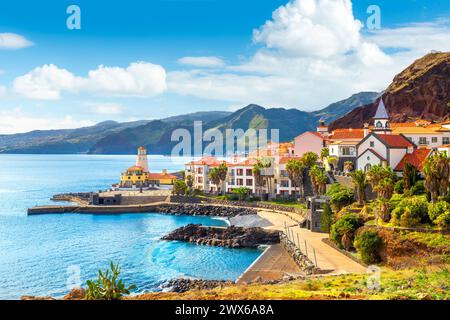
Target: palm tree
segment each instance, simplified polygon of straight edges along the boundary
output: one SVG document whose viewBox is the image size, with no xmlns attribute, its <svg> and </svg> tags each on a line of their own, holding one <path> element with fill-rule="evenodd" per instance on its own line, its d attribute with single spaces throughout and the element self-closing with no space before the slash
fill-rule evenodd
<svg viewBox="0 0 450 320">
<path fill-rule="evenodd" d="M 215 167 L 211 169 L 208 174 L 208 177 L 211 182 L 218 187 L 221 181 L 221 179 L 219 175 L 219 172 L 218 167 Z"/>
<path fill-rule="evenodd" d="M 187 175 L 185 181 L 187 186 L 190 192 L 192 189 L 194 181 L 193 180 L 193 176 L 191 175 Z"/>
<path fill-rule="evenodd" d="M 403 169 L 402 177 L 404 184 L 404 188 L 405 190 L 409 190 L 414 186 L 418 179 L 418 174 L 417 170 L 414 166 L 407 162 L 406 162 Z"/>
<path fill-rule="evenodd" d="M 258 163 L 254 164 L 252 172 L 253 172 L 253 176 L 255 180 L 255 185 L 257 194 L 260 196 L 261 196 L 261 187 L 264 186 L 264 179 L 262 175 L 262 170 L 261 165 L 257 162 Z"/>
<path fill-rule="evenodd" d="M 318 159 L 318 155 L 316 153 L 312 152 L 307 152 L 302 156 L 302 160 L 304 164 L 307 168 L 311 168 L 315 165 L 316 165 Z"/>
<path fill-rule="evenodd" d="M 327 148 L 322 148 L 320 157 L 322 161 L 329 156 L 329 149 Z"/>
<path fill-rule="evenodd" d="M 446 155 L 441 153 L 438 153 L 426 159 L 426 161 L 423 170 L 425 177 L 425 186 L 428 191 L 431 195 L 431 200 L 434 204 L 436 202 L 439 196 L 445 197 L 447 196 L 450 178 L 450 159 Z"/>
<path fill-rule="evenodd" d="M 295 191 L 296 191 L 297 187 L 299 187 L 299 194 L 301 198 L 303 195 L 303 185 L 304 179 L 303 179 L 305 168 L 305 167 L 302 161 L 298 159 L 290 159 L 286 165 L 286 170 L 288 173 L 289 179 L 290 179 Z"/>
<path fill-rule="evenodd" d="M 344 171 L 348 173 L 352 171 L 353 171 L 354 167 L 354 165 L 352 161 L 345 161 L 344 164 Z"/>
<path fill-rule="evenodd" d="M 314 165 L 310 170 L 309 174 L 313 188 L 313 191 L 315 195 L 321 195 L 325 194 L 326 189 L 327 177 L 325 171 L 316 165 Z"/>
<path fill-rule="evenodd" d="M 225 191 L 225 189 L 224 184 L 226 180 L 228 172 L 228 168 L 226 164 L 224 162 L 217 167 L 217 173 L 219 180 L 219 182 L 221 186 L 221 191 L 223 195 Z"/>
<path fill-rule="evenodd" d="M 388 201 L 392 196 L 394 189 L 395 174 L 391 168 L 384 168 L 379 165 L 374 165 L 367 173 L 367 181 L 371 184 L 372 188 L 377 194 L 380 202 L 379 211 L 381 219 L 385 222 L 390 221 L 389 205 Z M 378 221 L 378 215 L 375 220 Z"/>
<path fill-rule="evenodd" d="M 356 188 L 357 193 L 358 203 L 359 206 L 363 206 L 365 203 L 365 190 L 367 183 L 366 175 L 364 171 L 362 170 L 356 170 L 358 171 L 351 172 L 350 175 Z"/>
<path fill-rule="evenodd" d="M 326 192 L 326 186 L 328 179 L 328 178 L 324 170 L 319 170 L 316 179 L 318 194 L 320 195 L 324 195 Z"/>
</svg>

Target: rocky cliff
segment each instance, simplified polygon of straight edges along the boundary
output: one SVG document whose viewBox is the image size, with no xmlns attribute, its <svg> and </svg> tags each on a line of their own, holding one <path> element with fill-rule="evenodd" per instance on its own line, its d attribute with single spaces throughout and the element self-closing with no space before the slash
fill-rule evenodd
<svg viewBox="0 0 450 320">
<path fill-rule="evenodd" d="M 431 53 L 417 60 L 411 65 L 395 77 L 390 85 L 385 91 L 382 96 L 390 116 L 392 122 L 411 122 L 418 119 L 422 119 L 434 121 L 440 121 L 450 119 L 450 52 L 443 53 Z M 339 119 L 335 121 L 330 125 L 331 129 L 352 127 L 357 128 L 362 127 L 365 122 L 370 122 L 376 111 L 379 99 L 374 102 L 355 109 Z"/>
</svg>

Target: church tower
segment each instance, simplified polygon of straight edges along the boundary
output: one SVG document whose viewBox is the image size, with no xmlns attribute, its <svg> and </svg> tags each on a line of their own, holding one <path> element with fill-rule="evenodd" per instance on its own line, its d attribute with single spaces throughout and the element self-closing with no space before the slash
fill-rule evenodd
<svg viewBox="0 0 450 320">
<path fill-rule="evenodd" d="M 376 133 L 381 134 L 391 134 L 391 130 L 389 121 L 389 117 L 385 106 L 382 98 L 381 98 L 375 115 L 373 119 L 374 119 L 374 127 L 373 131 Z"/>
<path fill-rule="evenodd" d="M 148 172 L 149 171 L 148 167 L 147 152 L 146 148 L 142 146 L 138 148 L 138 153 L 136 162 L 136 166 L 142 167 L 144 170 L 144 172 Z"/>
</svg>

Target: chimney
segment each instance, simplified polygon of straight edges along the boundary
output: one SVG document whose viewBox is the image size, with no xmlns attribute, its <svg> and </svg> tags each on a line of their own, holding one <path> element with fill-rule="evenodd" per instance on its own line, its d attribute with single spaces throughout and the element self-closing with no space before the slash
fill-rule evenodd
<svg viewBox="0 0 450 320">
<path fill-rule="evenodd" d="M 167 169 L 163 169 L 162 172 L 165 176 L 167 173 Z"/>
<path fill-rule="evenodd" d="M 366 137 L 369 133 L 369 125 L 368 123 L 364 123 L 364 137 Z"/>
<path fill-rule="evenodd" d="M 317 132 L 324 136 L 327 136 L 328 134 L 328 126 L 324 123 L 326 122 L 322 119 L 320 120 L 319 121 L 319 126 L 317 128 Z"/>
</svg>

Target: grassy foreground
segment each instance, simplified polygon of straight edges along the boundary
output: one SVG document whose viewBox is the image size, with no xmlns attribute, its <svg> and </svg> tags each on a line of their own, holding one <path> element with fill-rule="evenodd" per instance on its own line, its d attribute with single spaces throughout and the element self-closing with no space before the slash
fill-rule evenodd
<svg viewBox="0 0 450 320">
<path fill-rule="evenodd" d="M 361 275 L 350 275 L 330 276 L 304 280 L 298 280 L 271 285 L 265 284 L 236 285 L 210 290 L 195 290 L 179 294 L 175 293 L 151 293 L 127 298 L 129 299 L 142 299 L 146 300 L 197 299 L 215 300 L 222 299 L 247 299 L 251 300 L 264 299 L 361 299 L 369 300 L 390 299 L 450 299 L 450 271 L 445 267 L 437 267 L 426 269 L 391 270 L 383 267 L 380 271 L 379 289 L 369 289 L 368 285 L 375 279 L 374 275 L 365 274 Z"/>
</svg>

